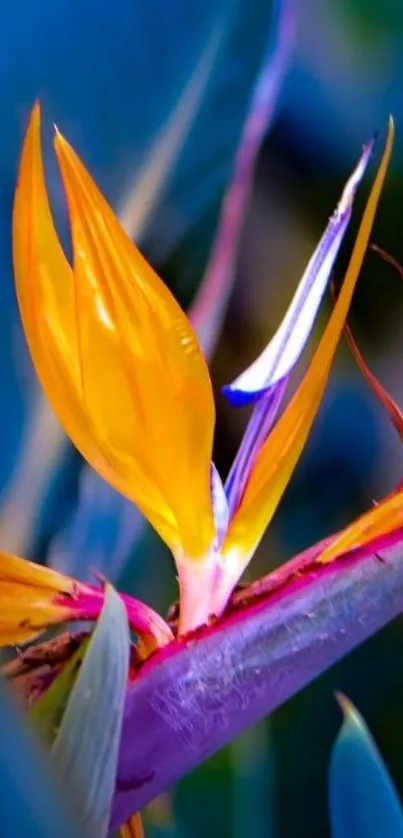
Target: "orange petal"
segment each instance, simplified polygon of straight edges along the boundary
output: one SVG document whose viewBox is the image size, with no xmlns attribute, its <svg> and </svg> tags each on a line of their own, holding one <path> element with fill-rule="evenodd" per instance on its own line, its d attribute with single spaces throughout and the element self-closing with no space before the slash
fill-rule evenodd
<svg viewBox="0 0 403 838">
<path fill-rule="evenodd" d="M 143 828 L 141 815 L 140 813 L 136 813 L 121 827 L 120 832 L 120 838 L 144 838 L 144 832 Z"/>
<path fill-rule="evenodd" d="M 40 145 L 40 116 L 39 105 L 34 106 L 22 153 L 14 206 L 13 248 L 14 264 L 17 280 L 16 289 L 23 323 L 31 353 L 37 360 L 41 368 L 47 363 L 46 356 L 50 347 L 55 346 L 59 360 L 77 383 L 79 374 L 77 330 L 75 320 L 75 299 L 73 275 L 71 268 L 61 248 L 54 225 L 46 191 Z M 27 269 L 29 256 L 31 260 L 32 275 Z"/>
<path fill-rule="evenodd" d="M 341 292 L 324 333 L 307 372 L 295 395 L 259 453 L 240 506 L 233 520 L 223 551 L 243 570 L 252 555 L 276 509 L 301 454 L 315 417 L 328 379 L 329 373 L 364 257 L 392 150 L 394 131 L 393 121 L 390 120 L 385 150 L 364 214 Z"/>
<path fill-rule="evenodd" d="M 73 273 L 61 249 L 51 215 L 45 184 L 40 142 L 40 113 L 37 104 L 32 113 L 22 152 L 13 212 L 13 256 L 17 296 L 24 330 L 33 362 L 44 390 L 61 421 L 82 452 L 89 456 L 103 458 L 88 431 L 88 420 L 80 400 L 81 375 L 76 322 L 76 305 Z"/>
<path fill-rule="evenodd" d="M 53 571 L 11 555 L 0 553 L 0 646 L 4 646 L 24 643 L 36 637 L 50 626 L 64 622 L 69 618 L 70 612 L 68 607 L 57 602 L 58 597 L 70 596 L 75 586 L 72 580 Z"/>
<path fill-rule="evenodd" d="M 30 350 L 44 389 L 67 433 L 93 467 L 116 488 L 138 505 L 174 552 L 197 558 L 207 552 L 215 535 L 210 498 L 210 465 L 215 414 L 212 391 L 207 366 L 186 317 L 168 290 L 123 231 L 114 214 L 68 143 L 57 133 L 55 147 L 67 195 L 74 254 L 73 276 L 60 250 L 49 211 L 41 161 L 39 111 L 33 113 L 24 146 L 14 212 L 14 257 L 18 296 Z"/>
<path fill-rule="evenodd" d="M 368 512 L 361 516 L 351 525 L 341 532 L 317 560 L 325 564 L 330 562 L 353 549 L 362 548 L 376 540 L 403 528 L 403 491 L 398 491 L 381 502 Z"/>
</svg>

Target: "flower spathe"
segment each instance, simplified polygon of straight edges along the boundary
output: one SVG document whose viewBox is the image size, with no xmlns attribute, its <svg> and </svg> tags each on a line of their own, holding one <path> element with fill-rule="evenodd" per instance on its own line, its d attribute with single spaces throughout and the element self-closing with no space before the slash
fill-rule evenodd
<svg viewBox="0 0 403 838">
<path fill-rule="evenodd" d="M 215 411 L 207 365 L 190 324 L 174 298 L 125 233 L 77 155 L 58 131 L 54 143 L 68 204 L 73 250 L 73 267 L 69 265 L 57 238 L 46 190 L 41 151 L 39 106 L 34 107 L 23 148 L 13 216 L 13 249 L 17 294 L 24 328 L 33 361 L 43 388 L 67 433 L 89 463 L 118 490 L 136 503 L 171 549 L 178 568 L 181 610 L 180 631 L 192 629 L 222 612 L 235 585 L 252 556 L 278 504 L 301 453 L 320 403 L 367 245 L 392 148 L 393 124 L 391 120 L 384 155 L 366 208 L 351 260 L 337 303 L 307 373 L 284 413 L 274 424 L 292 369 L 304 349 L 351 215 L 354 195 L 371 157 L 373 142 L 365 146 L 326 230 L 310 262 L 282 325 L 261 358 L 226 391 L 236 400 L 243 391 L 248 401 L 258 401 L 241 452 L 241 467 L 234 472 L 225 490 L 211 461 Z"/>
</svg>

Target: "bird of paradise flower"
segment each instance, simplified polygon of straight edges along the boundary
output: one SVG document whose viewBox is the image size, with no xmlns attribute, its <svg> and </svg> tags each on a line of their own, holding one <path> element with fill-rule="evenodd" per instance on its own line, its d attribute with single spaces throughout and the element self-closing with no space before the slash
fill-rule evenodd
<svg viewBox="0 0 403 838">
<path fill-rule="evenodd" d="M 374 141 L 367 143 L 345 187 L 339 203 L 309 263 L 282 324 L 262 355 L 224 391 L 233 404 L 253 404 L 252 416 L 225 485 L 211 460 L 215 418 L 214 400 L 207 366 L 194 332 L 178 304 L 126 234 L 75 152 L 58 131 L 55 137 L 55 150 L 66 192 L 73 244 L 73 268 L 68 262 L 59 244 L 47 196 L 41 152 L 39 105 L 34 107 L 24 143 L 14 207 L 13 248 L 17 294 L 23 326 L 35 368 L 44 390 L 66 432 L 88 462 L 108 482 L 137 505 L 170 548 L 176 564 L 180 594 L 179 621 L 169 623 L 143 602 L 122 594 L 131 627 L 138 635 L 137 659 L 146 660 L 142 676 L 163 661 L 180 661 L 180 653 L 191 643 L 194 666 L 197 670 L 197 644 L 237 627 L 238 637 L 227 663 L 233 664 L 247 636 L 246 628 L 252 607 L 269 597 L 273 603 L 288 584 L 297 610 L 305 607 L 300 586 L 324 578 L 327 564 L 369 556 L 377 544 L 393 544 L 401 538 L 401 495 L 387 499 L 341 533 L 314 547 L 248 590 L 233 593 L 272 518 L 302 452 L 320 404 L 366 250 L 391 153 L 394 129 L 391 119 L 384 153 L 368 200 L 344 282 L 330 318 L 304 378 L 286 407 L 282 408 L 292 372 L 307 342 L 350 218 L 354 196 L 372 155 Z M 102 609 L 104 590 L 4 553 L 0 557 L 0 641 L 3 646 L 31 641 L 48 627 L 72 620 L 95 620 Z M 141 783 L 118 782 L 112 825 L 120 824 L 161 789 L 164 782 L 156 771 Z M 250 720 L 269 709 L 261 689 Z M 234 686 L 227 672 L 227 682 L 216 699 L 225 703 Z M 121 752 L 120 769 L 127 772 L 128 753 Z M 215 747 L 231 735 L 231 725 L 226 734 L 214 739 Z M 195 752 L 201 743 L 187 740 L 185 747 Z M 164 697 L 160 690 L 158 713 L 164 716 Z M 278 700 L 290 693 L 282 688 L 276 692 Z M 175 776 L 182 770 L 178 759 Z"/>
</svg>

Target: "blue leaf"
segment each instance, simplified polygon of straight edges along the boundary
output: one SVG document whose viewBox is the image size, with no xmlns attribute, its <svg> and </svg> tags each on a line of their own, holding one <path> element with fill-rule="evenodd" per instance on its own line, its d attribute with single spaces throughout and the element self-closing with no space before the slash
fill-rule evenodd
<svg viewBox="0 0 403 838">
<path fill-rule="evenodd" d="M 263 835 L 267 838 L 278 838 L 278 814 L 276 804 L 276 769 L 274 757 L 274 742 L 271 725 L 266 721 L 247 731 L 233 742 L 230 749 L 232 764 L 232 774 L 234 790 L 234 802 L 233 811 L 234 821 L 233 834 L 234 838 L 248 838 L 252 835 L 258 836 Z"/>
<path fill-rule="evenodd" d="M 332 753 L 329 778 L 329 794 L 330 816 L 333 838 L 392 838 L 403 838 L 403 811 L 394 786 L 373 739 L 361 716 L 349 700 L 341 695 L 340 700 L 345 716 L 343 724 Z"/>
<path fill-rule="evenodd" d="M 45 756 L 20 717 L 1 686 L 0 695 L 0 821 L 1 835 L 12 835 L 21 838 L 67 838 L 84 838 L 83 828 L 73 825 L 71 815 L 72 807 L 62 797 L 46 764 Z"/>
<path fill-rule="evenodd" d="M 104 607 L 85 656 L 80 673 L 74 686 L 62 720 L 59 732 L 51 751 L 51 758 L 58 776 L 67 788 L 71 787 L 81 817 L 90 835 L 102 838 L 107 835 L 111 804 L 115 787 L 117 762 L 123 716 L 129 661 L 129 631 L 125 608 L 119 596 L 112 588 L 108 588 Z"/>
<path fill-rule="evenodd" d="M 48 553 L 48 563 L 53 567 L 76 578 L 87 580 L 94 576 L 95 570 L 104 575 L 111 581 L 115 582 L 122 570 L 129 555 L 144 533 L 146 526 L 146 521 L 137 508 L 128 500 L 113 489 L 88 466 L 84 466 L 81 473 L 77 506 L 71 519 L 61 533 L 57 535 L 51 544 Z"/>
</svg>

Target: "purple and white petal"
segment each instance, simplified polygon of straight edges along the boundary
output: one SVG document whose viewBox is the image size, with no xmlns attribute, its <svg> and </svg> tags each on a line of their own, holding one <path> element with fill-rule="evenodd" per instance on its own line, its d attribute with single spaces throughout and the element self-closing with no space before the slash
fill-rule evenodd
<svg viewBox="0 0 403 838">
<path fill-rule="evenodd" d="M 289 381 L 289 376 L 285 376 L 281 381 L 276 383 L 255 407 L 225 484 L 225 490 L 228 501 L 230 519 L 232 518 L 241 500 L 252 466 L 259 451 L 270 431 L 274 423 L 284 397 Z"/>
<path fill-rule="evenodd" d="M 226 493 L 223 486 L 220 476 L 213 462 L 212 464 L 210 477 L 211 483 L 211 491 L 212 505 L 216 529 L 216 537 L 215 548 L 219 549 L 227 532 L 229 520 L 229 511 Z"/>
<path fill-rule="evenodd" d="M 364 175 L 372 153 L 375 139 L 372 139 L 363 149 L 358 163 L 345 187 L 339 203 L 309 263 L 282 323 L 274 336 L 257 360 L 230 385 L 222 388 L 226 397 L 233 405 L 244 405 L 256 402 L 274 385 L 290 373 L 297 362 L 308 339 L 329 280 L 330 274 L 351 217 L 353 201 L 358 187 Z"/>
</svg>

